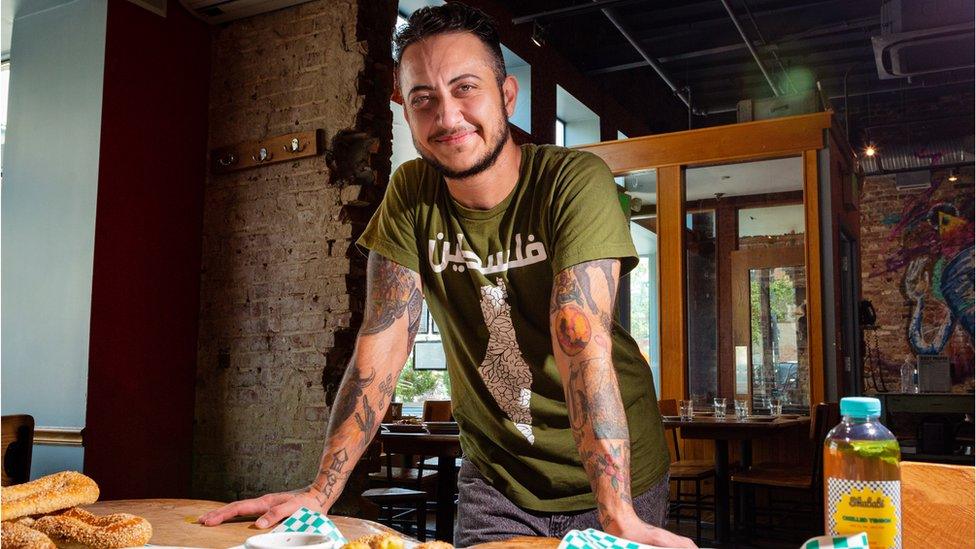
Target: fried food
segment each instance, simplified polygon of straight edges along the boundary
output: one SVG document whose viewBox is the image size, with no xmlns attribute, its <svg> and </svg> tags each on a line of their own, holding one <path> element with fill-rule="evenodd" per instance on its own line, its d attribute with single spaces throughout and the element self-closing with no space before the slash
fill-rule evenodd
<svg viewBox="0 0 976 549">
<path fill-rule="evenodd" d="M 80 505 L 94 503 L 98 499 L 99 489 L 94 480 L 80 473 L 72 471 L 65 471 L 42 477 L 33 481 L 0 489 L 0 514 L 3 520 L 9 520 L 29 515 L 45 514 Z"/>
<path fill-rule="evenodd" d="M 146 519 L 126 513 L 119 513 L 103 516 L 98 516 L 79 508 L 73 508 L 61 514 L 45 516 L 36 520 L 34 528 L 46 534 L 60 546 L 75 544 L 83 545 L 95 549 L 112 549 L 145 545 L 152 536 L 152 527 Z"/>
<path fill-rule="evenodd" d="M 343 545 L 341 549 L 403 549 L 404 545 L 403 539 L 394 534 L 375 534 L 364 536 Z M 414 549 L 454 549 L 453 545 L 449 543 L 441 541 L 432 541 L 418 544 Z"/>
<path fill-rule="evenodd" d="M 404 545 L 402 538 L 394 534 L 387 533 L 385 534 L 376 534 L 365 536 L 358 538 L 351 543 L 360 544 L 362 545 L 356 545 L 351 548 L 343 548 L 346 549 L 359 549 L 363 546 L 373 549 L 403 549 Z"/>
</svg>

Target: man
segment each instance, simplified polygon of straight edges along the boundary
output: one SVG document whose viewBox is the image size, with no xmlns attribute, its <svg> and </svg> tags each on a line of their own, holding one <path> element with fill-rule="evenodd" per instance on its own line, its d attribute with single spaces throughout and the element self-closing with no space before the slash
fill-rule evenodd
<svg viewBox="0 0 976 549">
<path fill-rule="evenodd" d="M 416 149 L 423 159 L 406 163 L 394 174 L 383 202 L 359 242 L 369 250 L 367 308 L 353 358 L 337 394 L 318 475 L 308 488 L 234 503 L 200 518 L 208 526 L 236 515 L 262 513 L 256 524 L 265 528 L 304 506 L 325 512 L 332 505 L 383 416 L 416 333 L 424 297 L 441 332 L 451 376 L 454 408 L 465 457 L 458 479 L 459 505 L 455 541 L 460 547 L 520 535 L 563 536 L 570 528 L 597 528 L 628 539 L 666 547 L 695 547 L 690 541 L 660 528 L 666 518 L 669 459 L 649 368 L 631 337 L 612 320 L 619 277 L 637 265 L 636 254 L 609 169 L 596 156 L 556 147 L 517 146 L 510 136 L 507 118 L 514 112 L 519 84 L 506 74 L 495 25 L 484 13 L 457 3 L 417 11 L 397 37 L 397 84 Z"/>
</svg>

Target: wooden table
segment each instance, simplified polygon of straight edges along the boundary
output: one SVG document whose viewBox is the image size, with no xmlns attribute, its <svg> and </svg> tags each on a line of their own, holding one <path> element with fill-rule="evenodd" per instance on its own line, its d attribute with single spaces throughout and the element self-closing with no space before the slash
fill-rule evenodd
<svg viewBox="0 0 976 549">
<path fill-rule="evenodd" d="M 381 442 L 385 451 L 391 453 L 436 456 L 438 472 L 436 490 L 436 540 L 453 541 L 455 506 L 454 496 L 457 490 L 457 473 L 454 460 L 462 455 L 458 434 L 431 434 L 426 432 L 414 433 L 394 433 L 381 430 L 377 437 Z"/>
<path fill-rule="evenodd" d="M 746 467 L 751 466 L 752 440 L 774 436 L 788 429 L 809 428 L 810 417 L 788 418 L 780 417 L 773 421 L 737 421 L 733 416 L 722 420 L 711 417 L 694 417 L 690 422 L 667 418 L 663 419 L 665 427 L 679 427 L 681 437 L 687 439 L 709 439 L 714 441 L 715 450 L 714 455 L 716 479 L 715 486 L 715 533 L 718 541 L 727 542 L 730 538 L 730 511 L 729 506 L 730 476 L 728 464 L 729 453 L 728 443 L 731 439 L 740 441 L 742 453 L 742 465 Z"/>
<path fill-rule="evenodd" d="M 150 543 L 155 545 L 226 548 L 242 545 L 248 537 L 270 531 L 256 528 L 253 523 L 257 517 L 244 517 L 213 527 L 207 527 L 195 522 L 198 517 L 207 512 L 223 505 L 223 503 L 212 501 L 176 499 L 107 500 L 83 507 L 88 510 L 99 515 L 123 512 L 139 515 L 147 519 L 153 525 L 153 534 Z M 339 516 L 329 516 L 346 538 L 351 540 L 366 535 L 394 531 L 384 526 L 368 520 Z M 548 538 L 519 537 L 508 541 L 482 544 L 470 549 L 553 549 L 558 546 L 559 540 Z"/>
<path fill-rule="evenodd" d="M 965 466 L 911 462 L 902 462 L 900 466 L 902 489 L 902 539 L 904 549 L 918 549 L 936 546 L 943 548 L 972 548 L 974 544 L 972 536 L 976 522 L 976 507 L 974 503 L 974 484 L 976 480 L 976 469 L 971 466 Z"/>
<path fill-rule="evenodd" d="M 255 516 L 240 518 L 217 526 L 209 527 L 196 523 L 198 517 L 225 504 L 212 501 L 175 499 L 106 500 L 83 507 L 91 512 L 100 515 L 123 512 L 145 517 L 153 525 L 153 535 L 149 543 L 156 545 L 191 547 L 209 547 L 226 548 L 241 545 L 248 537 L 270 531 L 256 528 L 253 524 Z M 371 534 L 395 531 L 369 520 L 338 516 L 329 516 L 348 540 Z"/>
</svg>

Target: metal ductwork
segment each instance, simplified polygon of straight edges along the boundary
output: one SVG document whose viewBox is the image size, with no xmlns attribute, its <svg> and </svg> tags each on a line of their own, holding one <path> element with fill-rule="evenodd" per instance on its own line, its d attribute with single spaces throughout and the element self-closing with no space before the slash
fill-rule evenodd
<svg viewBox="0 0 976 549">
<path fill-rule="evenodd" d="M 199 18 L 211 24 L 217 24 L 253 16 L 303 3 L 310 0 L 180 0 L 186 9 Z"/>
<path fill-rule="evenodd" d="M 976 144 L 973 135 L 927 141 L 924 146 L 916 144 L 879 143 L 877 154 L 871 157 L 861 156 L 860 165 L 866 175 L 907 172 L 915 170 L 927 170 L 972 165 L 976 159 L 973 151 Z"/>
<path fill-rule="evenodd" d="M 882 3 L 881 16 L 881 35 L 871 37 L 879 79 L 897 79 L 974 67 L 974 3 L 970 0 L 887 0 Z"/>
</svg>

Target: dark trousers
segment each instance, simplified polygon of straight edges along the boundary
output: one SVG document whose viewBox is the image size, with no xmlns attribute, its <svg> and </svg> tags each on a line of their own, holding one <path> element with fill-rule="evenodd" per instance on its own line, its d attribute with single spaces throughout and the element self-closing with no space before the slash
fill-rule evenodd
<svg viewBox="0 0 976 549">
<path fill-rule="evenodd" d="M 602 529 L 596 509 L 559 513 L 540 512 L 521 508 L 513 503 L 503 494 L 491 486 L 472 463 L 464 459 L 458 477 L 459 502 L 454 537 L 455 546 L 467 547 L 481 543 L 505 540 L 515 536 L 536 536 L 562 538 L 569 530 Z M 668 495 L 668 475 L 642 494 L 633 499 L 635 511 L 643 520 L 654 526 L 664 527 L 667 517 Z"/>
</svg>

